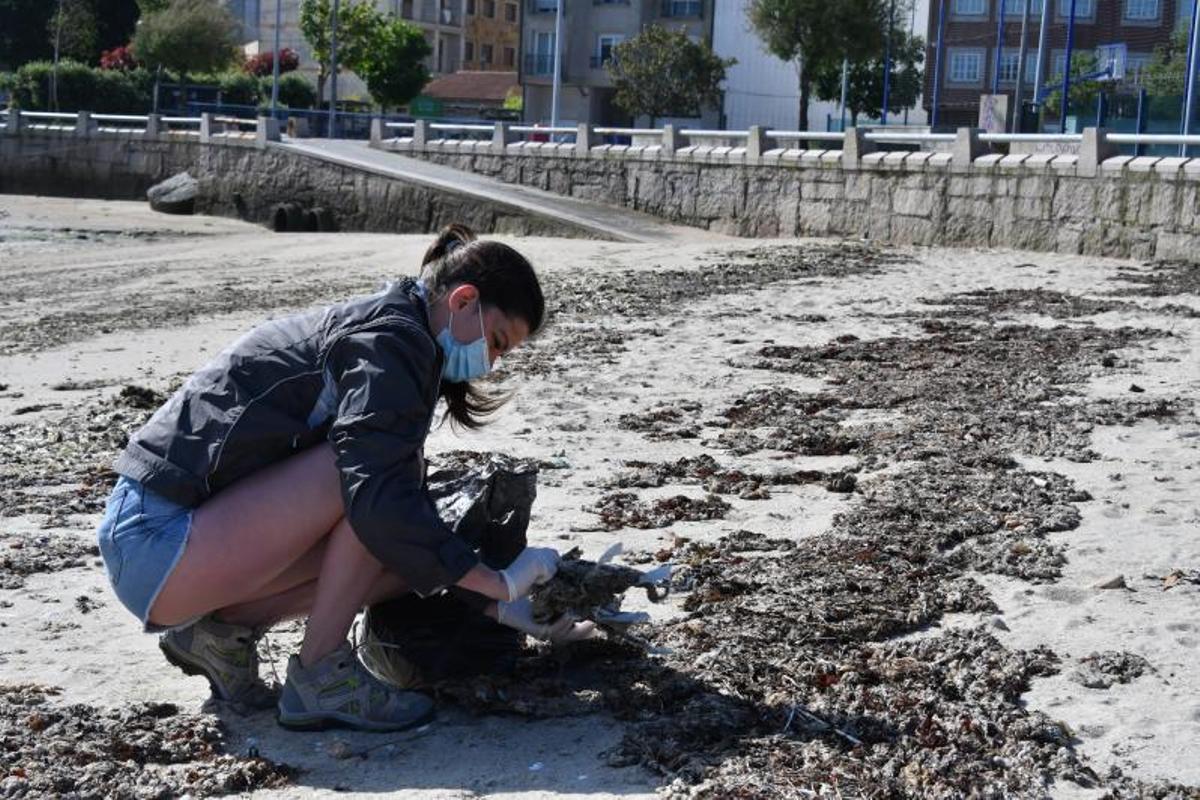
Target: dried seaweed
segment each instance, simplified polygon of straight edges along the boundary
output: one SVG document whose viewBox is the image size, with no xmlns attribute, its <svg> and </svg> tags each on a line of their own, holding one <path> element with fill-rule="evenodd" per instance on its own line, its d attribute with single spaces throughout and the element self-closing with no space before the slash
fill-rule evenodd
<svg viewBox="0 0 1200 800">
<path fill-rule="evenodd" d="M 7 798 L 60 797 L 106 797 L 168 798 L 187 794 L 209 796 L 246 792 L 283 785 L 291 781 L 294 769 L 259 757 L 238 757 L 228 753 L 221 724 L 215 716 L 182 713 L 172 704 L 143 703 L 121 710 L 104 710 L 84 704 L 62 705 L 49 700 L 58 690 L 29 684 L 0 684 L 0 775 L 0 795 Z"/>
<path fill-rule="evenodd" d="M 1107 689 L 1116 684 L 1126 684 L 1153 669 L 1144 657 L 1124 651 L 1109 650 L 1101 652 L 1094 652 L 1080 659 L 1079 665 L 1071 675 L 1071 679 L 1087 688 L 1100 689 Z"/>
<path fill-rule="evenodd" d="M 596 504 L 584 509 L 598 515 L 605 530 L 616 530 L 623 527 L 646 529 L 666 527 L 674 522 L 722 519 L 731 507 L 727 502 L 713 495 L 698 499 L 680 495 L 657 499 L 649 503 L 639 500 L 636 494 L 625 492 L 615 492 L 603 496 Z"/>
</svg>

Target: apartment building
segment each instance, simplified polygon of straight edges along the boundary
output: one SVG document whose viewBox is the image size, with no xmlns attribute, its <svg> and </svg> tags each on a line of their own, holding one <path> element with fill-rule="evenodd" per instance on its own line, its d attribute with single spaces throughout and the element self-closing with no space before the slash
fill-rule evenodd
<svg viewBox="0 0 1200 800">
<path fill-rule="evenodd" d="M 520 0 L 465 0 L 465 21 L 462 70 L 475 71 L 517 72 L 520 53 L 520 29 L 521 7 Z"/>
<path fill-rule="evenodd" d="M 373 0 L 381 12 L 394 15 L 420 27 L 432 50 L 426 65 L 434 77 L 458 71 L 463 65 L 466 0 Z M 301 33 L 299 25 L 301 0 L 244 0 L 247 6 L 258 6 L 258 50 L 266 51 L 274 48 L 276 3 L 281 2 L 280 46 L 294 50 L 300 55 L 300 71 L 315 81 L 318 70 L 311 49 Z M 368 101 L 369 95 L 363 82 L 351 73 L 344 71 L 339 76 L 339 99 Z"/>
<path fill-rule="evenodd" d="M 559 123 L 566 125 L 586 122 L 599 125 L 628 125 L 636 122 L 613 104 L 613 86 L 605 66 L 611 58 L 613 49 L 618 43 L 634 36 L 645 26 L 652 24 L 683 30 L 696 41 L 712 42 L 714 0 L 523 0 L 520 40 L 524 54 L 520 63 L 526 121 L 548 123 L 551 119 L 552 88 L 556 42 L 556 14 L 560 1 L 563 5 Z M 714 125 L 719 121 L 719 108 L 705 113 L 699 124 Z"/>
<path fill-rule="evenodd" d="M 932 0 L 929 11 L 930 40 L 926 58 L 925 107 L 931 110 L 935 70 L 938 15 L 945 2 L 944 49 L 940 72 L 939 127 L 972 126 L 978 123 L 980 94 L 991 92 L 996 71 L 996 53 L 1000 3 L 1004 3 L 1004 32 L 1000 39 L 999 90 L 1008 95 L 1011 110 L 1019 59 L 1021 18 L 1026 1 L 1030 6 L 1023 98 L 1032 97 L 1037 63 L 1037 45 L 1043 0 Z M 1125 85 L 1137 86 L 1140 70 L 1151 61 L 1156 46 L 1167 43 L 1178 26 L 1186 25 L 1191 13 L 1191 0 L 1075 0 L 1074 52 L 1093 51 L 1107 63 L 1110 54 L 1122 53 L 1125 64 Z M 1062 78 L 1066 57 L 1067 22 L 1072 0 L 1045 0 L 1051 3 L 1047 40 L 1047 57 L 1040 79 L 1043 86 Z"/>
</svg>

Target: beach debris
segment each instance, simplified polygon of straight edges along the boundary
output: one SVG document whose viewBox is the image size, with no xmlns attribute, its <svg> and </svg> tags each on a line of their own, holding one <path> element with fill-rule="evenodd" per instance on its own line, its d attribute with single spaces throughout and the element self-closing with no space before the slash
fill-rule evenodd
<svg viewBox="0 0 1200 800">
<path fill-rule="evenodd" d="M 1200 585 L 1200 570 L 1186 570 L 1176 569 L 1161 578 L 1161 584 L 1164 591 L 1171 589 L 1182 584 L 1189 584 Z"/>
<path fill-rule="evenodd" d="M 535 588 L 531 595 L 534 620 L 541 623 L 552 623 L 565 614 L 594 621 L 604 629 L 623 631 L 630 625 L 649 621 L 645 615 L 633 615 L 621 611 L 621 602 L 626 592 L 635 587 L 643 588 L 651 601 L 660 602 L 669 592 L 672 565 L 666 564 L 646 572 L 634 568 L 611 563 L 613 557 L 621 550 L 617 544 L 595 562 L 583 559 L 577 547 L 563 554 L 557 573 L 550 581 Z"/>
<path fill-rule="evenodd" d="M 731 508 L 730 504 L 715 495 L 711 495 L 701 498 L 694 498 L 683 495 L 661 498 L 648 502 L 641 501 L 634 492 L 614 492 L 605 495 L 593 506 L 586 506 L 584 510 L 597 514 L 604 529 L 613 530 L 628 527 L 644 529 L 666 527 L 675 522 L 684 521 L 701 521 L 722 519 Z"/>
<path fill-rule="evenodd" d="M 1094 588 L 1103 590 L 1124 589 L 1129 589 L 1124 575 L 1117 575 L 1112 578 L 1100 582 L 1094 585 Z"/>
<path fill-rule="evenodd" d="M 1112 685 L 1128 683 L 1153 669 L 1144 657 L 1124 651 L 1109 650 L 1101 652 L 1094 652 L 1080 659 L 1079 665 L 1070 677 L 1074 681 L 1088 688 L 1099 689 L 1109 689 Z"/>
<path fill-rule="evenodd" d="M 8 798 L 60 797 L 146 797 L 211 796 L 246 793 L 262 788 L 280 787 L 290 782 L 295 772 L 291 767 L 259 757 L 239 757 L 228 751 L 223 725 L 215 715 L 185 713 L 168 703 L 139 703 L 120 709 L 103 709 L 84 704 L 63 704 L 52 700 L 59 690 L 41 685 L 0 683 L 0 762 L 5 774 L 0 780 L 0 796 Z"/>
</svg>

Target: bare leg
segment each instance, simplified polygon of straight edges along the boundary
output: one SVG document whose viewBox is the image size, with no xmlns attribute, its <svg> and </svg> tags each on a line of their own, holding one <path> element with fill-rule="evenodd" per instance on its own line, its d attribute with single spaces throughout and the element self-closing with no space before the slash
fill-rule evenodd
<svg viewBox="0 0 1200 800">
<path fill-rule="evenodd" d="M 299 658 L 302 665 L 309 666 L 335 649 L 344 642 L 354 617 L 367 601 L 372 587 L 385 572 L 383 567 L 362 544 L 344 518 L 334 529 L 327 542 L 326 549 Z"/>
<path fill-rule="evenodd" d="M 345 514 L 333 451 L 330 445 L 320 445 L 251 475 L 219 493 L 195 510 L 189 540 L 184 553 L 151 610 L 150 621 L 163 625 L 173 625 L 220 608 L 281 590 L 289 568 L 329 535 Z"/>
<path fill-rule="evenodd" d="M 219 617 L 224 621 L 249 627 L 258 627 L 304 616 L 311 611 L 317 593 L 317 580 L 313 579 L 283 592 L 220 610 Z M 368 606 L 406 593 L 409 589 L 402 579 L 390 572 L 384 572 L 373 585 L 363 606 Z"/>
</svg>

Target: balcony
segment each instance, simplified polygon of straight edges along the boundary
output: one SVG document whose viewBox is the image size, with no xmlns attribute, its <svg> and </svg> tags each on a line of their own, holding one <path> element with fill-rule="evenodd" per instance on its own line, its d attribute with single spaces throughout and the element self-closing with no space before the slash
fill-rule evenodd
<svg viewBox="0 0 1200 800">
<path fill-rule="evenodd" d="M 595 55 L 590 58 L 589 62 L 592 69 L 603 69 L 605 68 L 616 60 L 615 55 L 611 54 L 606 55 Z"/>
<path fill-rule="evenodd" d="M 703 14 L 703 0 L 662 0 L 660 16 L 670 18 L 701 18 Z"/>
<path fill-rule="evenodd" d="M 527 13 L 532 14 L 552 14 L 557 12 L 559 0 L 528 0 L 527 7 Z M 566 14 L 565 0 L 562 0 L 563 4 L 563 13 Z"/>
</svg>

